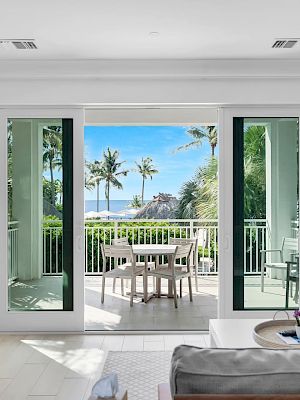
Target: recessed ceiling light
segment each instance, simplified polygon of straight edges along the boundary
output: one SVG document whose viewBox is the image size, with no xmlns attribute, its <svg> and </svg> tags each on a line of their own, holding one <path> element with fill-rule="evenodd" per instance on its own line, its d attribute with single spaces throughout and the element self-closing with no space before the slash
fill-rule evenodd
<svg viewBox="0 0 300 400">
<path fill-rule="evenodd" d="M 157 38 L 160 34 L 160 33 L 156 31 L 151 31 L 153 32 L 149 32 L 149 36 L 152 38 Z"/>
</svg>

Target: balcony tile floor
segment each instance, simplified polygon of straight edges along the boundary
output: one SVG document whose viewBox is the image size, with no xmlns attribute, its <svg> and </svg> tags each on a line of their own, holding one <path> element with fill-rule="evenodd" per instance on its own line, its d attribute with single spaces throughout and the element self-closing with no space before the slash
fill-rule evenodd
<svg viewBox="0 0 300 400">
<path fill-rule="evenodd" d="M 85 321 L 87 330 L 114 330 L 121 331 L 132 330 L 166 331 L 177 330 L 208 330 L 209 319 L 217 318 L 218 284 L 218 278 L 214 276 L 199 277 L 199 289 L 197 293 L 193 283 L 193 302 L 189 303 L 187 283 L 183 287 L 183 298 L 178 300 L 178 309 L 174 308 L 173 299 L 163 298 L 150 300 L 146 305 L 138 298 L 134 300 L 134 306 L 130 309 L 128 296 L 122 297 L 120 293 L 120 283 L 117 282 L 116 293 L 113 293 L 111 280 L 107 280 L 105 302 L 101 305 L 101 277 L 86 277 L 85 296 Z M 23 282 L 19 281 L 10 286 L 9 295 L 14 309 L 62 309 L 62 277 L 50 277 L 46 276 L 39 280 Z M 254 308 L 262 306 L 275 309 L 285 307 L 285 289 L 282 288 L 280 280 L 265 278 L 266 286 L 264 294 L 260 290 L 260 277 L 246 277 L 245 296 L 246 305 Z M 142 292 L 142 280 L 138 278 L 137 290 Z M 290 307 L 297 307 L 295 300 L 290 296 Z M 167 282 L 163 281 L 163 292 L 167 291 Z M 149 290 L 153 289 L 151 285 L 152 279 L 149 279 Z"/>
<path fill-rule="evenodd" d="M 112 280 L 107 280 L 104 304 L 101 304 L 101 278 L 91 277 L 86 277 L 86 298 L 85 315 L 86 329 L 89 330 L 155 330 L 207 330 L 210 318 L 217 318 L 217 277 L 207 277 L 199 278 L 199 290 L 197 293 L 193 282 L 193 303 L 189 301 L 187 282 L 184 282 L 183 289 L 183 297 L 178 300 L 178 308 L 175 309 L 173 299 L 164 297 L 151 299 L 147 304 L 143 303 L 141 298 L 135 298 L 133 307 L 129 307 L 129 296 L 121 297 L 120 282 L 117 280 L 116 293 L 112 292 Z M 138 276 L 137 283 L 137 291 L 142 293 L 142 278 Z M 162 293 L 167 292 L 167 281 L 162 279 Z M 149 292 L 152 292 L 152 279 L 149 277 Z"/>
</svg>

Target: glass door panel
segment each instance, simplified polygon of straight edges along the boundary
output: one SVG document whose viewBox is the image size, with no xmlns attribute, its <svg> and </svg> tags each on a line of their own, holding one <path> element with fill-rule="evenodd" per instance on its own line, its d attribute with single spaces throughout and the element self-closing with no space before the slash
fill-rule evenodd
<svg viewBox="0 0 300 400">
<path fill-rule="evenodd" d="M 22 311 L 31 310 L 73 310 L 73 151 L 72 147 L 73 139 L 73 121 L 69 119 L 59 119 L 13 118 L 8 120 L 7 128 L 8 136 L 8 236 L 8 309 Z"/>
<path fill-rule="evenodd" d="M 298 308 L 299 287 L 298 246 L 299 199 L 298 128 L 298 118 L 234 118 L 233 125 L 234 166 L 233 181 L 234 187 L 233 212 L 234 242 L 233 246 L 234 268 L 234 310 Z"/>
</svg>

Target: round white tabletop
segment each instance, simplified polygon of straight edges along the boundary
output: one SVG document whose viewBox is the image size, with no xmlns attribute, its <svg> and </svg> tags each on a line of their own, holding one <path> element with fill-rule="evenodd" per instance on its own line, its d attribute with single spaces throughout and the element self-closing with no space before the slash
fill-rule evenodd
<svg viewBox="0 0 300 400">
<path fill-rule="evenodd" d="M 176 245 L 158 244 L 141 244 L 139 245 L 133 245 L 132 248 L 134 254 L 137 255 L 147 255 L 149 256 L 154 255 L 152 256 L 159 255 L 167 255 L 174 254 L 177 246 Z"/>
</svg>

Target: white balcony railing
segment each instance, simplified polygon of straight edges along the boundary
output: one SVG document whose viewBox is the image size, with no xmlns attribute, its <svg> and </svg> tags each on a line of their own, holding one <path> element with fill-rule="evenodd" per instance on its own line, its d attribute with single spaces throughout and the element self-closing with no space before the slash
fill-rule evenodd
<svg viewBox="0 0 300 400">
<path fill-rule="evenodd" d="M 167 220 L 144 220 L 131 219 L 129 220 L 97 221 L 86 221 L 85 232 L 85 272 L 89 275 L 100 274 L 102 270 L 102 262 L 100 245 L 101 241 L 110 244 L 113 238 L 128 237 L 129 243 L 136 244 L 158 244 L 169 243 L 170 238 L 184 238 L 197 237 L 199 248 L 199 262 L 198 273 L 211 274 L 216 274 L 218 270 L 218 259 L 217 255 L 218 231 L 217 220 L 187 220 L 181 219 Z"/>
<path fill-rule="evenodd" d="M 171 237 L 183 238 L 198 237 L 198 274 L 218 274 L 218 221 L 206 219 L 200 220 L 151 220 L 121 219 L 119 220 L 88 220 L 85 224 L 85 275 L 98 275 L 102 273 L 102 261 L 100 243 L 104 242 L 108 244 L 116 237 L 127 237 L 130 243 L 139 244 L 157 244 L 168 243 Z M 260 270 L 260 251 L 265 249 L 268 232 L 266 221 L 262 219 L 258 220 L 245 220 L 244 231 L 244 269 L 246 274 L 258 274 Z M 62 221 L 45 221 L 43 227 L 43 275 L 62 275 Z M 14 279 L 18 274 L 18 258 L 17 254 L 18 242 L 18 224 L 14 222 L 9 225 L 10 263 L 10 276 Z"/>
<path fill-rule="evenodd" d="M 12 221 L 8 223 L 8 277 L 9 281 L 11 281 L 15 280 L 18 276 L 18 250 L 19 242 L 18 244 L 19 239 L 18 237 L 19 225 L 18 221 Z"/>
</svg>

